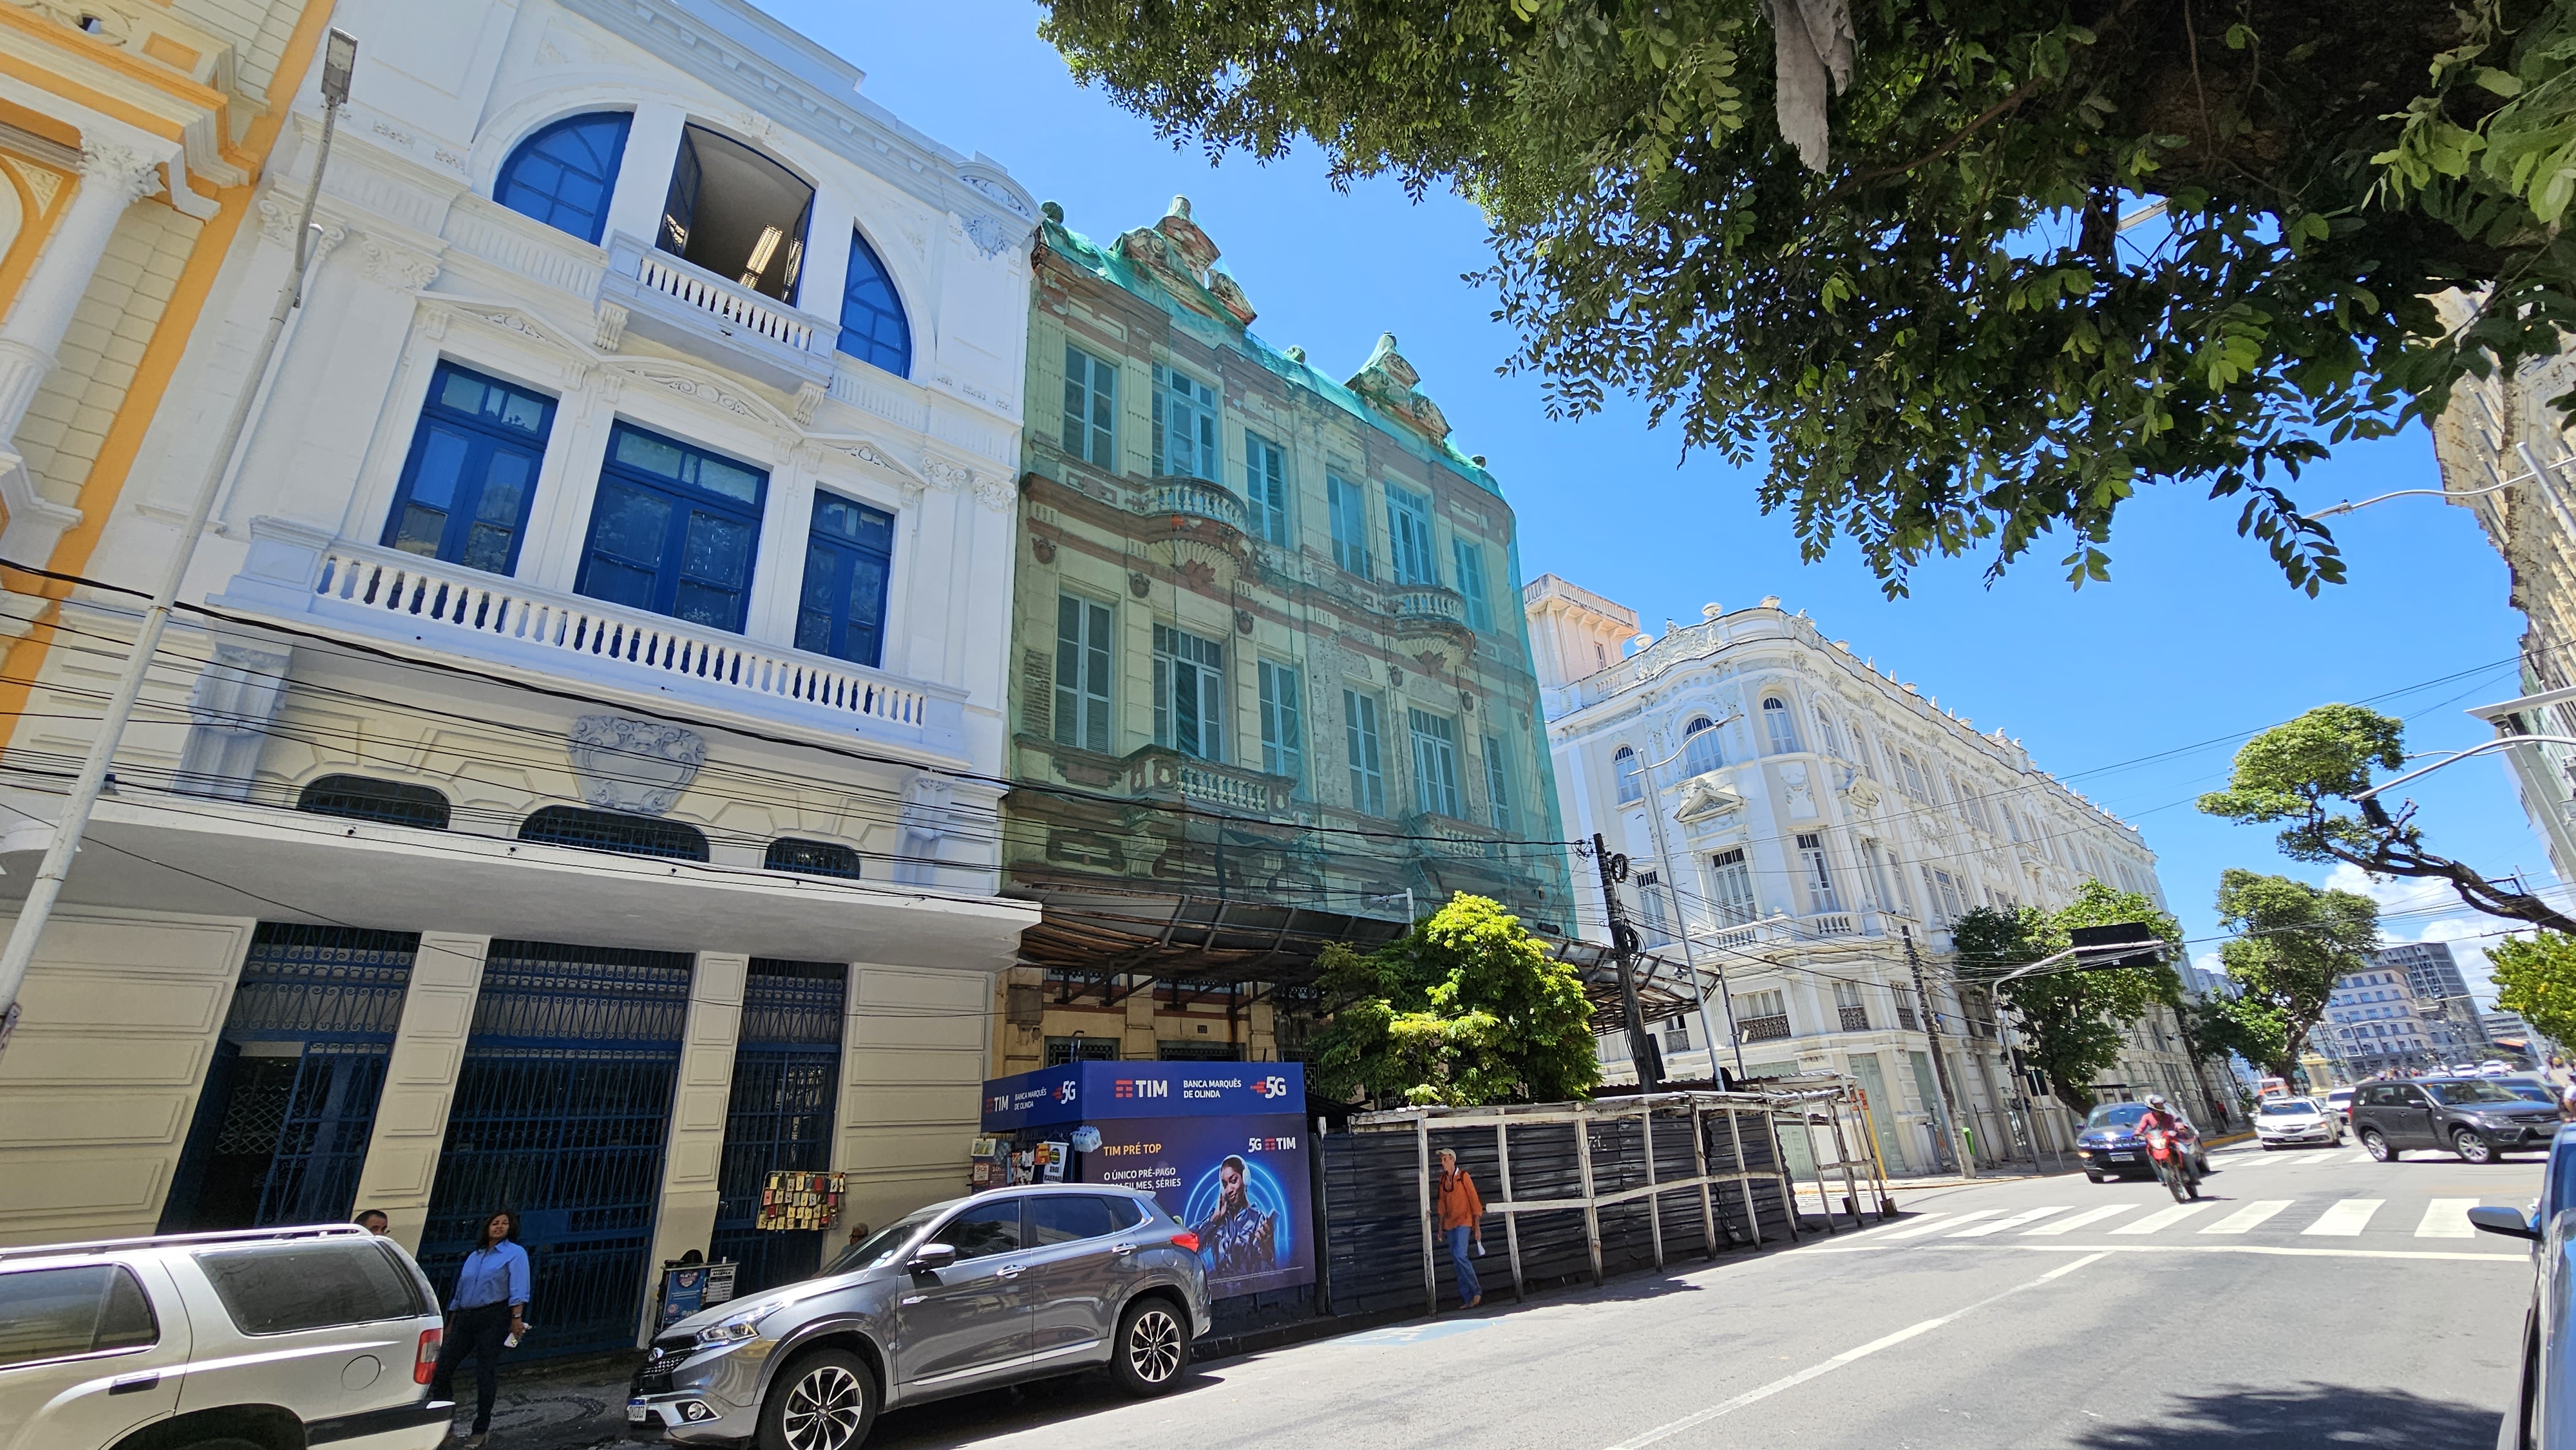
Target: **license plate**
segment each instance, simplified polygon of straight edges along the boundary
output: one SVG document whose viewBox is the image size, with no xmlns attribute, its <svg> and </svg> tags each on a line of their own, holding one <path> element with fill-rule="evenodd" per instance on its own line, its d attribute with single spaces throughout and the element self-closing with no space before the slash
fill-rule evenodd
<svg viewBox="0 0 2576 1450">
<path fill-rule="evenodd" d="M 629 1424 L 639 1424 L 646 1423 L 650 1417 L 649 1412 L 645 1406 L 640 1403 L 631 1403 L 627 1408 Z"/>
<path fill-rule="evenodd" d="M 2138 1155 L 2133 1152 L 2115 1152 L 2108 1155 L 2110 1161 L 2136 1161 Z"/>
</svg>

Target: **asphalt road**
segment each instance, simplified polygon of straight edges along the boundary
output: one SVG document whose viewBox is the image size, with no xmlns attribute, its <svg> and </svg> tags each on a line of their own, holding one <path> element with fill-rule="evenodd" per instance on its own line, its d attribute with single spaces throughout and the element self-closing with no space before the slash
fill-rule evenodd
<svg viewBox="0 0 2576 1450">
<path fill-rule="evenodd" d="M 2479 1168 L 2429 1154 L 2382 1166 L 2351 1149 L 2222 1152 L 2201 1206 L 2179 1211 L 2159 1184 L 2058 1177 L 1905 1194 L 1906 1220 L 1764 1256 L 1615 1282 L 1606 1289 L 1383 1329 L 1210 1365 L 1161 1401 L 1127 1402 L 1096 1381 L 1061 1381 L 889 1414 L 870 1450 L 1320 1446 L 1338 1450 L 1629 1450 L 1707 1447 L 1959 1447 L 2490 1447 L 2511 1394 L 2530 1263 L 2520 1244 L 2467 1230 L 2467 1204 L 2527 1202 L 2538 1190 L 2537 1157 Z"/>
</svg>

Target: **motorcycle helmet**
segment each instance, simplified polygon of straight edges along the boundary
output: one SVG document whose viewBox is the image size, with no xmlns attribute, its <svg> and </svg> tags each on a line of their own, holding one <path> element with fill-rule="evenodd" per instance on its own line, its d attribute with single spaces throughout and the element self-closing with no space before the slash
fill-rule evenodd
<svg viewBox="0 0 2576 1450">
<path fill-rule="evenodd" d="M 2167 1100 L 2161 1094 L 2150 1094 L 2144 1100 L 2146 1105 L 2153 1109 L 2162 1110 L 2168 1106 Z"/>
</svg>

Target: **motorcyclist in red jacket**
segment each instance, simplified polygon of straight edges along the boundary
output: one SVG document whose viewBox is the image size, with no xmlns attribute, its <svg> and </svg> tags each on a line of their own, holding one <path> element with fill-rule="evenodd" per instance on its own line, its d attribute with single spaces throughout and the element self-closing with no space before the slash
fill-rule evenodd
<svg viewBox="0 0 2576 1450">
<path fill-rule="evenodd" d="M 2190 1124 L 2171 1108 L 2166 1098 L 2159 1094 L 2149 1094 L 2144 1101 L 2148 1110 L 2138 1121 L 2133 1130 L 2142 1141 L 2151 1130 L 2162 1129 L 2172 1142 L 2172 1151 L 2181 1155 L 2180 1161 L 2185 1172 L 2193 1182 L 2201 1178 L 2193 1146 L 2196 1135 Z"/>
</svg>

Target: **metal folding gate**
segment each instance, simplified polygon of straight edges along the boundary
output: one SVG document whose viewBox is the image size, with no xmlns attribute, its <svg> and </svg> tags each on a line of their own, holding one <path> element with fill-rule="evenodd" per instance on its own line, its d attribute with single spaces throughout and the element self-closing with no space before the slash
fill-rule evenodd
<svg viewBox="0 0 2576 1450">
<path fill-rule="evenodd" d="M 264 922 L 255 931 L 160 1222 L 165 1232 L 346 1220 L 350 1213 L 419 941 L 417 934 Z"/>
<path fill-rule="evenodd" d="M 829 1234 L 816 1231 L 758 1231 L 754 1226 L 765 1176 L 772 1170 L 823 1171 L 831 1167 L 831 1144 L 846 1004 L 846 965 L 754 959 L 750 964 L 734 1068 L 720 1171 L 720 1199 L 709 1258 L 737 1261 L 737 1294 L 746 1294 L 811 1274 L 819 1265 Z"/>
<path fill-rule="evenodd" d="M 650 1276 L 650 1249 L 694 961 L 688 954 L 496 940 L 489 949 L 418 1260 L 444 1294 L 490 1213 L 507 1208 L 519 1216 L 518 1239 L 532 1258 L 531 1336 L 523 1353 L 537 1358 L 632 1346 Z"/>
</svg>

